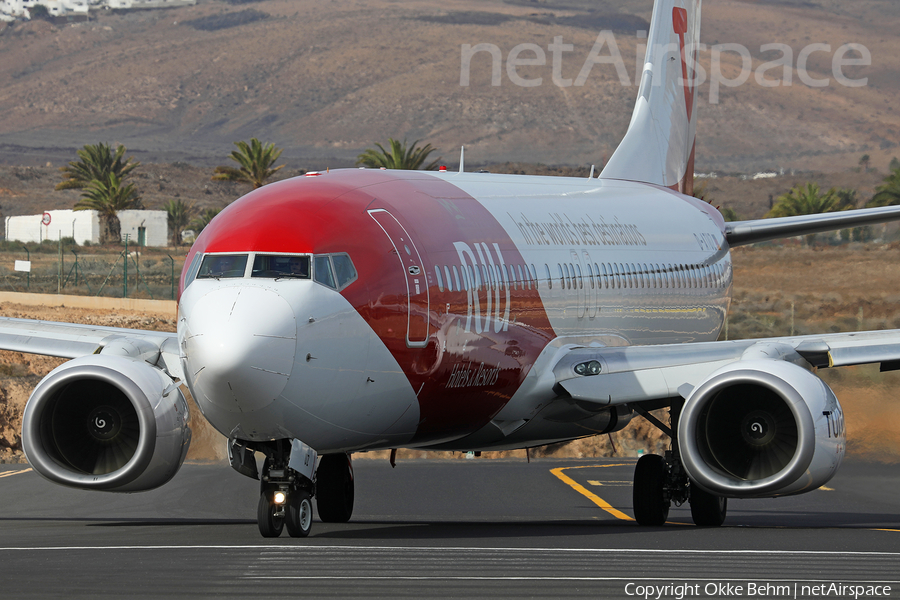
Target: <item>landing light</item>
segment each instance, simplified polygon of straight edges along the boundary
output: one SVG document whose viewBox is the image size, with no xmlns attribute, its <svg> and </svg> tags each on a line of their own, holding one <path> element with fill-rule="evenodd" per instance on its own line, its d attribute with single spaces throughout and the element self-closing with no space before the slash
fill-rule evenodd
<svg viewBox="0 0 900 600">
<path fill-rule="evenodd" d="M 575 372 L 580 375 L 589 376 L 601 374 L 601 362 L 594 360 L 579 364 L 574 367 Z"/>
<path fill-rule="evenodd" d="M 275 504 L 283 504 L 285 501 L 286 497 L 285 493 L 281 491 L 276 491 L 273 498 Z"/>
</svg>

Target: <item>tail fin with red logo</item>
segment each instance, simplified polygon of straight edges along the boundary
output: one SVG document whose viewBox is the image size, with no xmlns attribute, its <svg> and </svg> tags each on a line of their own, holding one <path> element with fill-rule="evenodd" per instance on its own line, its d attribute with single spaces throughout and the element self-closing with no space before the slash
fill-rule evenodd
<svg viewBox="0 0 900 600">
<path fill-rule="evenodd" d="M 626 135 L 600 175 L 603 179 L 620 179 L 657 184 L 691 195 L 693 189 L 693 180 L 696 122 L 696 70 L 702 0 L 656 0 L 650 27 L 647 51 L 636 106 Z"/>
</svg>

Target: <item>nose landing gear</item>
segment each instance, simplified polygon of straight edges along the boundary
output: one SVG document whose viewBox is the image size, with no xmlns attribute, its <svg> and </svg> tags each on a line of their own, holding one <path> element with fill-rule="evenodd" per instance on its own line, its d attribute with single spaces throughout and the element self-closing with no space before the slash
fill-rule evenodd
<svg viewBox="0 0 900 600">
<path fill-rule="evenodd" d="M 293 440 L 288 450 L 286 440 L 275 441 L 273 450 L 268 454 L 262 469 L 261 492 L 257 512 L 258 527 L 262 537 L 279 537 L 285 527 L 291 537 L 307 537 L 311 529 L 313 515 L 312 498 L 315 494 L 315 484 L 313 480 L 316 462 L 316 452 L 298 440 Z"/>
</svg>

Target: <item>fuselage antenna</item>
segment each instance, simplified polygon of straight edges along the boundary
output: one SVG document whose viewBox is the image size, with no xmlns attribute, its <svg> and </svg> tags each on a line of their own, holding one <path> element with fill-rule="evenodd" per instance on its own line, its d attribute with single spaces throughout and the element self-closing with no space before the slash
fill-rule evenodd
<svg viewBox="0 0 900 600">
<path fill-rule="evenodd" d="M 460 174 L 464 172 L 464 146 L 461 146 L 460 157 L 460 161 L 459 172 Z"/>
<path fill-rule="evenodd" d="M 595 165 L 592 165 L 591 168 L 589 175 L 589 179 L 592 179 L 594 175 L 595 169 Z"/>
</svg>

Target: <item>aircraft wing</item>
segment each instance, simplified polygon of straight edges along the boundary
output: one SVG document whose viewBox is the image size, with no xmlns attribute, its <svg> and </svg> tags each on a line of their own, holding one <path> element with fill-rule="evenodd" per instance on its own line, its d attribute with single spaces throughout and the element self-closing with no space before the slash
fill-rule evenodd
<svg viewBox="0 0 900 600">
<path fill-rule="evenodd" d="M 576 403 L 609 405 L 648 402 L 681 396 L 687 398 L 694 389 L 720 368 L 738 361 L 768 359 L 821 368 L 881 363 L 881 371 L 900 369 L 900 330 L 881 331 L 663 345 L 596 348 L 574 348 L 560 359 L 554 368 L 556 385 L 570 395 Z"/>
<path fill-rule="evenodd" d="M 787 217 L 751 220 L 726 223 L 725 237 L 731 247 L 771 240 L 888 222 L 900 219 L 900 205 L 883 207 Z"/>
<path fill-rule="evenodd" d="M 165 369 L 173 377 L 183 379 L 179 357 L 180 355 L 176 333 L 79 324 L 0 317 L 0 350 L 6 350 L 72 359 L 93 354 L 112 354 L 137 358 Z"/>
</svg>

